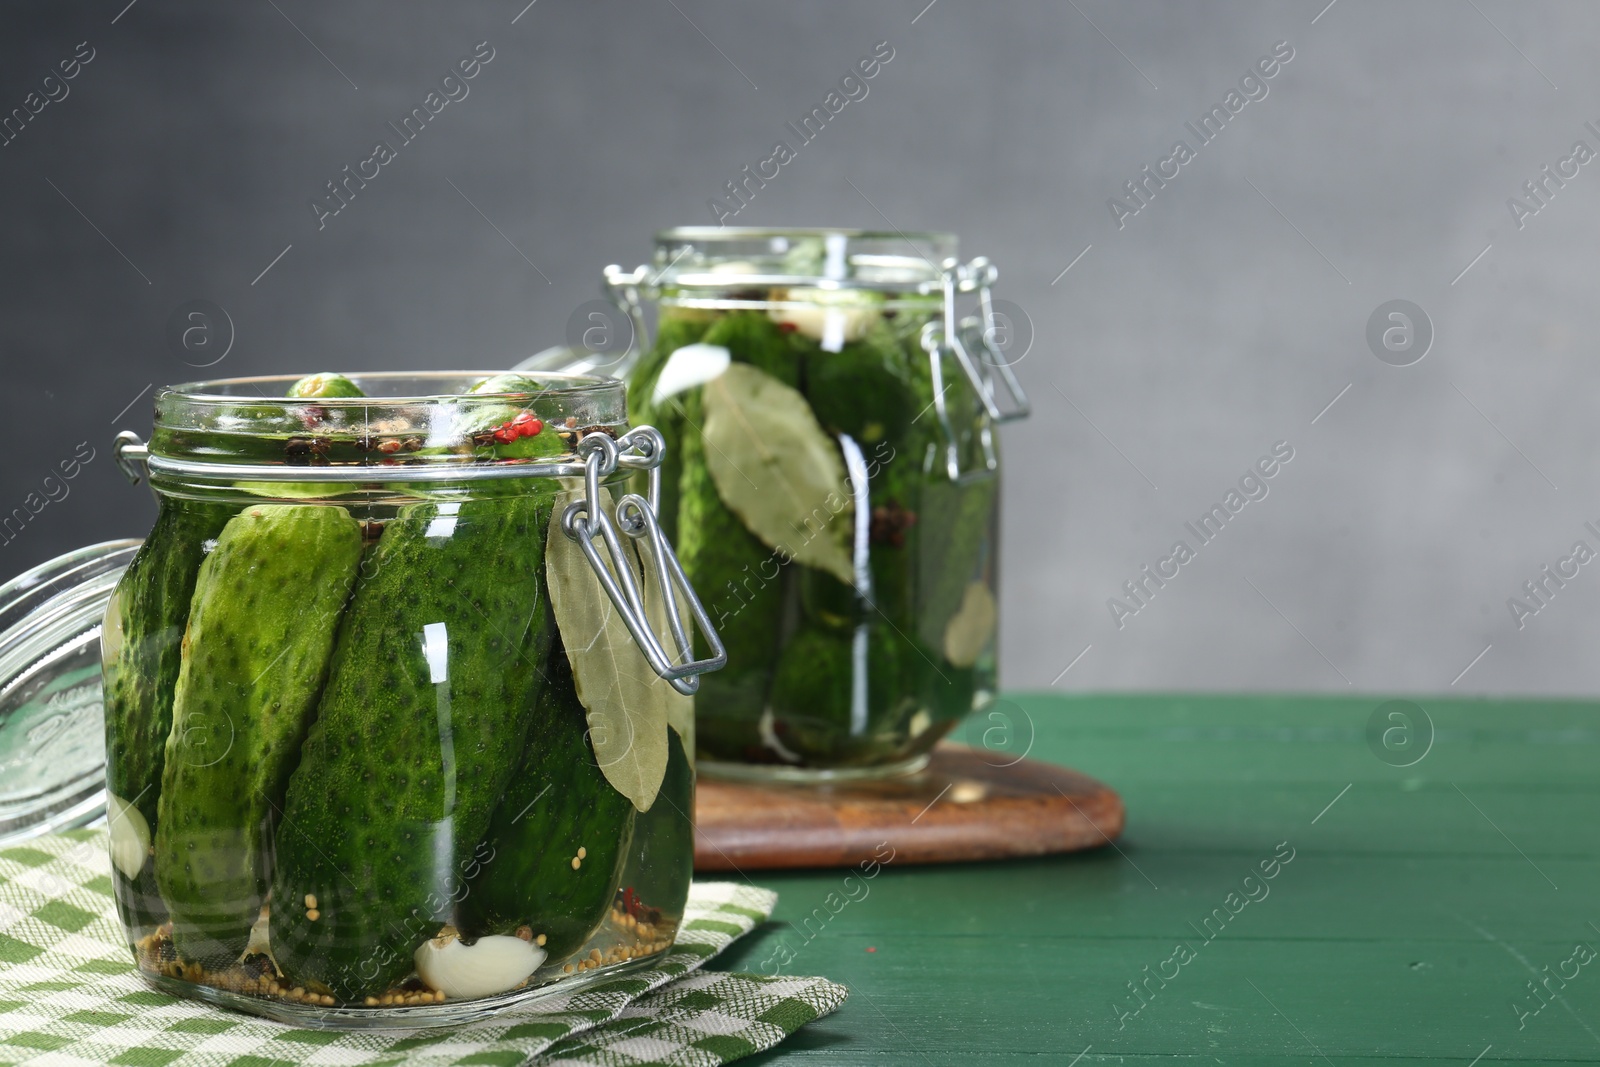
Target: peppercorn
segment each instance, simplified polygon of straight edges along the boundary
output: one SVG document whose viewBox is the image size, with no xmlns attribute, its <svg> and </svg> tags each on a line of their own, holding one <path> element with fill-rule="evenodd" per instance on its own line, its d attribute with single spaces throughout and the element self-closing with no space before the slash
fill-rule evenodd
<svg viewBox="0 0 1600 1067">
<path fill-rule="evenodd" d="M 871 543 L 899 548 L 903 548 L 905 544 L 905 531 L 917 523 L 917 516 L 915 512 L 901 506 L 898 502 L 891 501 L 886 505 L 880 505 L 873 508 L 869 535 Z"/>
</svg>

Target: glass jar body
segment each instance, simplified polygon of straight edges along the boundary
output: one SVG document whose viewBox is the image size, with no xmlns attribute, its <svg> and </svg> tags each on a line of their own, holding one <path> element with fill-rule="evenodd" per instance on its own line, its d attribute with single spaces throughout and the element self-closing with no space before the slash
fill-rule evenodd
<svg viewBox="0 0 1600 1067">
<path fill-rule="evenodd" d="M 190 459 L 229 452 L 289 456 L 280 482 L 158 475 L 159 519 L 111 598 L 102 632 L 110 828 L 116 900 L 138 965 L 156 985 L 300 1024 L 347 1027 L 429 1025 L 468 1018 L 651 958 L 670 947 L 689 892 L 694 771 L 678 731 L 667 728 L 668 768 L 653 805 L 639 812 L 600 769 L 552 607 L 546 565 L 563 486 L 551 476 L 465 482 L 443 466 L 435 479 L 383 482 L 385 461 L 412 452 L 423 467 L 461 425 L 469 446 L 479 414 L 443 410 L 444 398 L 344 419 L 323 410 L 290 430 L 218 436 L 232 417 L 159 420 L 153 446 Z M 370 482 L 297 482 L 297 456 L 339 457 L 348 448 L 374 456 Z M 619 394 L 607 403 L 585 398 L 590 432 L 625 429 Z M 509 402 L 563 426 L 550 397 Z M 371 437 L 375 423 L 391 438 L 420 444 L 386 451 Z M 309 424 L 320 450 L 300 451 Z M 279 419 L 258 400 L 257 423 Z M 360 421 L 365 442 L 338 427 Z"/>
<path fill-rule="evenodd" d="M 916 260 L 883 285 L 883 256 L 860 256 L 881 268 L 877 278 L 855 277 L 850 250 L 823 253 L 841 265 L 837 277 L 789 278 L 802 240 L 768 242 L 779 262 L 763 262 L 750 243 L 735 252 L 684 257 L 667 242 L 663 250 L 693 262 L 694 275 L 669 274 L 648 292 L 658 309 L 655 341 L 630 373 L 630 408 L 667 434 L 671 459 L 663 472 L 662 513 L 690 580 L 699 590 L 728 649 L 728 667 L 705 679 L 696 700 L 697 744 L 706 769 L 737 776 L 808 779 L 882 775 L 912 769 L 963 716 L 988 704 L 994 696 L 999 469 L 990 420 L 951 349 L 938 343 L 944 305 L 935 274 L 920 274 Z"/>
</svg>

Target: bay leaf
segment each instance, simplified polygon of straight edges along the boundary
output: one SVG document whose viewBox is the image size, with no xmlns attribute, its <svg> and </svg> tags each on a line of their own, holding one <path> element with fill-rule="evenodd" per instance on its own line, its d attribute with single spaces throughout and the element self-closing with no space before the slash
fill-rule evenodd
<svg viewBox="0 0 1600 1067">
<path fill-rule="evenodd" d="M 667 735 L 670 686 L 657 675 L 634 640 L 579 545 L 561 529 L 561 518 L 568 504 L 583 498 L 582 490 L 558 493 L 548 531 L 545 564 L 552 606 L 580 701 L 584 707 L 596 760 L 606 780 L 642 812 L 651 808 L 665 775 L 668 753 Z M 612 514 L 610 494 L 603 488 L 601 506 Z M 597 543 L 603 561 L 613 567 L 603 542 Z M 632 569 L 638 559 L 625 563 Z"/>
<path fill-rule="evenodd" d="M 839 452 L 800 392 L 748 364 L 735 363 L 703 388 L 705 459 L 720 498 L 745 526 L 766 544 L 805 565 L 822 569 L 853 586 L 855 577 L 850 546 L 853 529 L 853 501 Z"/>
<path fill-rule="evenodd" d="M 975 580 L 965 587 L 960 605 L 945 627 L 943 638 L 943 650 L 948 661 L 956 668 L 972 667 L 993 638 L 996 629 L 998 616 L 995 597 L 986 584 Z"/>
</svg>

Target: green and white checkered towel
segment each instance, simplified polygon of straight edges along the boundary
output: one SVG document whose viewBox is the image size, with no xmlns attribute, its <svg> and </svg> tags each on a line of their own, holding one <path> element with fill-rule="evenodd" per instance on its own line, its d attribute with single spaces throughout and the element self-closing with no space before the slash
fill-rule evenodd
<svg viewBox="0 0 1600 1067">
<path fill-rule="evenodd" d="M 834 1010 L 845 998 L 845 988 L 825 980 L 692 971 L 768 917 L 777 897 L 772 891 L 724 883 L 695 883 L 675 946 L 654 967 L 471 1023 L 436 1030 L 343 1032 L 298 1029 L 154 991 L 136 973 L 115 912 L 105 833 L 92 830 L 37 838 L 0 851 L 0 1063 L 49 1067 L 114 1063 L 131 1067 L 356 1067 L 405 1064 L 515 1066 L 532 1063 L 573 1065 L 720 1064 L 772 1047 L 803 1024 Z"/>
</svg>

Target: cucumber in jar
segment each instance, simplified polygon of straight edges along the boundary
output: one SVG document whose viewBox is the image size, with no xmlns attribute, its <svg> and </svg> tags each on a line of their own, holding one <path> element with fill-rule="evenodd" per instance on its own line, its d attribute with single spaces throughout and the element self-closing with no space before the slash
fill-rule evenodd
<svg viewBox="0 0 1600 1067">
<path fill-rule="evenodd" d="M 108 816 L 118 908 L 127 930 L 143 935 L 165 920 L 151 858 L 168 736 L 171 730 L 174 691 L 181 666 L 181 645 L 201 564 L 236 508 L 220 504 L 169 498 L 164 499 L 156 523 L 121 579 L 110 602 L 103 627 L 104 703 L 106 722 Z"/>
<path fill-rule="evenodd" d="M 247 508 L 227 523 L 197 576 L 174 695 L 171 731 L 167 739 L 155 837 L 155 879 L 172 921 L 172 943 L 181 960 L 224 965 L 243 953 L 263 903 L 267 841 L 324 678 L 337 626 L 362 556 L 361 526 L 342 507 L 315 505 L 260 505 Z"/>
<path fill-rule="evenodd" d="M 358 398 L 366 395 L 356 384 L 343 374 L 332 372 L 321 372 L 303 377 L 291 385 L 286 394 L 291 398 L 316 398 L 335 399 Z"/>
<path fill-rule="evenodd" d="M 919 450 L 933 420 L 917 427 L 920 399 L 913 374 L 890 326 L 880 319 L 863 328 L 863 336 L 832 352 L 817 346 L 807 353 L 805 364 L 805 395 L 820 424 L 836 435 L 848 435 L 860 447 L 868 474 L 868 513 L 858 520 L 868 523 L 872 593 L 870 602 L 838 578 L 813 568 L 798 568 L 799 594 L 808 618 L 844 628 L 863 621 L 887 619 L 907 632 L 915 621 L 907 561 L 915 555 L 915 495 L 921 476 Z"/>
<path fill-rule="evenodd" d="M 290 782 L 277 836 L 270 937 L 275 959 L 292 982 L 348 1002 L 383 993 L 412 970 L 414 950 L 453 918 L 454 907 L 484 854 L 477 848 L 524 752 L 553 631 L 543 573 L 544 534 L 556 485 L 541 480 L 535 488 L 458 502 L 429 501 L 407 506 L 387 524 L 359 580 L 341 631 L 318 716 Z"/>
<path fill-rule="evenodd" d="M 890 759 L 903 742 L 898 733 L 917 710 L 907 679 L 919 652 L 880 620 L 862 623 L 848 631 L 807 623 L 787 641 L 777 663 L 769 703 L 771 727 L 780 746 L 803 761 L 841 765 L 868 764 Z"/>
<path fill-rule="evenodd" d="M 806 352 L 804 392 L 819 422 L 830 431 L 849 435 L 864 447 L 886 441 L 900 448 L 918 412 L 911 375 L 888 327 L 880 322 L 859 340 L 850 342 L 833 352 L 817 346 Z"/>
<path fill-rule="evenodd" d="M 808 344 L 796 332 L 773 320 L 765 312 L 752 310 L 735 310 L 719 317 L 703 335 L 702 343 L 727 348 L 733 360 L 751 365 L 791 387 L 799 388 L 803 360 Z"/>
<path fill-rule="evenodd" d="M 565 651 L 557 644 L 546 661 L 547 682 L 541 692 L 520 767 L 499 803 L 479 851 L 481 863 L 462 903 L 461 929 L 468 937 L 515 933 L 521 928 L 540 941 L 549 962 L 559 963 L 577 951 L 602 923 L 615 897 L 634 832 L 635 806 L 605 780 L 588 739 L 585 711 L 576 694 Z"/>
</svg>

